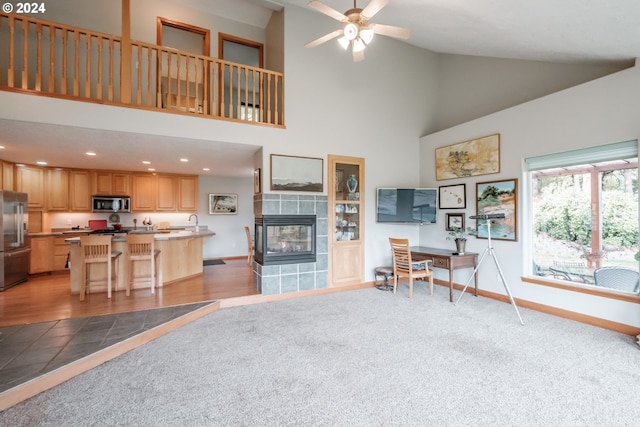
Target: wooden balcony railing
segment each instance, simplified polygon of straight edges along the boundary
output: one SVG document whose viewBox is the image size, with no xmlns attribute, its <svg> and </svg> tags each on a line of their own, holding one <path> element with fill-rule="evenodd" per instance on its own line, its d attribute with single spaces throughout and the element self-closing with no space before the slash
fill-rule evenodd
<svg viewBox="0 0 640 427">
<path fill-rule="evenodd" d="M 280 73 L 205 56 L 181 52 L 171 48 L 135 41 L 124 41 L 118 37 L 19 15 L 0 14 L 0 90 L 16 90 L 56 97 L 158 110 L 266 125 L 284 126 L 284 75 Z"/>
</svg>

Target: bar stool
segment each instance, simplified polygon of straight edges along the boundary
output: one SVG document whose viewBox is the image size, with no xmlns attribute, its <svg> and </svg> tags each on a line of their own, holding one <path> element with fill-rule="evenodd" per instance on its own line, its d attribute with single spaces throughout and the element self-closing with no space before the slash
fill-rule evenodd
<svg viewBox="0 0 640 427">
<path fill-rule="evenodd" d="M 379 290 L 383 290 L 388 291 L 393 289 L 393 286 L 389 284 L 389 279 L 393 277 L 393 266 L 379 266 L 381 267 L 376 267 L 374 271 L 375 277 L 376 286 Z M 382 276 L 383 284 L 377 284 L 378 280 Z"/>
<path fill-rule="evenodd" d="M 112 286 L 112 282 L 117 279 L 118 269 L 118 257 L 123 253 L 119 251 L 112 251 L 111 246 L 112 235 L 89 235 L 80 237 L 80 244 L 82 252 L 82 281 L 80 285 L 80 301 L 84 301 L 85 296 L 88 292 L 88 287 L 91 283 L 90 266 L 95 264 L 102 263 L 107 264 L 107 288 L 108 298 L 111 298 Z"/>
<path fill-rule="evenodd" d="M 155 238 L 153 234 L 127 234 L 127 262 L 128 276 L 126 286 L 126 296 L 130 295 L 131 285 L 137 281 L 150 281 L 151 294 L 155 294 L 155 286 L 160 287 L 162 282 L 161 273 L 160 250 L 155 249 Z M 135 261 L 145 261 L 150 263 L 149 275 L 136 277 L 134 265 Z"/>
</svg>

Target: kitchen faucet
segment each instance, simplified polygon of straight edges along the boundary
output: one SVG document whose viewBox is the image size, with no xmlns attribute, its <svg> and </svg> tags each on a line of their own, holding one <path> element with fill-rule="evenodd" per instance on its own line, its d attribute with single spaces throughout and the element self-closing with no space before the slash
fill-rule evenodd
<svg viewBox="0 0 640 427">
<path fill-rule="evenodd" d="M 195 232 L 199 232 L 198 218 L 197 214 L 191 214 L 188 219 L 188 222 L 191 222 L 191 218 L 194 217 L 196 221 Z"/>
</svg>

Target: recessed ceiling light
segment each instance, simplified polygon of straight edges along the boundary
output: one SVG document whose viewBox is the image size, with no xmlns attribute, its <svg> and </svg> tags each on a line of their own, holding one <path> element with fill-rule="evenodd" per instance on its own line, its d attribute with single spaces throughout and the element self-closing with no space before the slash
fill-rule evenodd
<svg viewBox="0 0 640 427">
<path fill-rule="evenodd" d="M 47 165 L 47 162 L 45 161 L 37 161 L 36 163 L 39 165 Z"/>
<path fill-rule="evenodd" d="M 5 146 L 1 145 L 0 144 L 0 149 L 5 149 Z"/>
<path fill-rule="evenodd" d="M 155 171 L 155 168 L 148 168 L 148 171 L 153 171 L 151 172 Z"/>
<path fill-rule="evenodd" d="M 181 158 L 180 161 L 183 162 L 188 162 L 189 160 L 185 158 Z"/>
<path fill-rule="evenodd" d="M 210 168 L 205 168 L 207 167 L 203 168 L 203 171 L 210 171 Z"/>
<path fill-rule="evenodd" d="M 144 160 L 144 161 L 141 162 L 144 164 L 151 164 L 151 162 L 149 161 Z"/>
<path fill-rule="evenodd" d="M 91 151 L 87 151 L 86 153 L 85 151 L 85 155 L 90 156 L 96 156 L 96 152 Z"/>
</svg>

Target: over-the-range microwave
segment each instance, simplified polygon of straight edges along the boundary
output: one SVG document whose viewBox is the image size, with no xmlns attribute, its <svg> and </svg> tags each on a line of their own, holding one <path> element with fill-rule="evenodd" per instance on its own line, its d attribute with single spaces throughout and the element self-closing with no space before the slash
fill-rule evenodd
<svg viewBox="0 0 640 427">
<path fill-rule="evenodd" d="M 130 197 L 126 196 L 92 196 L 92 212 L 130 212 Z"/>
</svg>

